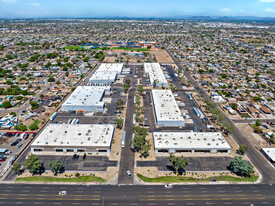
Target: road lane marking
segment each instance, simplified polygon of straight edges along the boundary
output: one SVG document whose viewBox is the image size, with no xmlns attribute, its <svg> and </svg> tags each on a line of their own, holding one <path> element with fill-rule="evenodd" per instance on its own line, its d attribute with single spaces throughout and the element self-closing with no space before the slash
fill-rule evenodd
<svg viewBox="0 0 275 206">
<path fill-rule="evenodd" d="M 247 195 L 243 194 L 209 194 L 201 195 L 203 194 L 195 195 L 169 195 L 166 194 L 162 195 L 139 195 L 139 197 L 167 197 L 165 198 L 172 197 L 197 197 L 195 196 L 204 197 L 232 197 L 230 196 L 236 197 L 254 196 L 252 197 L 257 196 L 259 197 L 264 195 L 262 194 L 245 194 Z"/>
<path fill-rule="evenodd" d="M 45 197 L 52 196 L 57 197 L 61 197 L 61 195 L 55 194 L 0 194 L 0 196 L 14 196 L 12 195 L 17 196 L 36 196 Z M 100 195 L 66 195 L 66 197 L 100 197 Z"/>
<path fill-rule="evenodd" d="M 233 204 L 230 202 L 226 202 L 223 204 Z"/>
<path fill-rule="evenodd" d="M 155 198 L 149 199 L 150 198 L 146 199 L 139 199 L 139 201 L 200 201 L 205 200 L 210 201 L 227 200 L 243 200 L 243 198 L 200 198 L 196 199 L 192 198 L 180 199 L 153 199 Z M 247 198 L 245 199 L 254 200 L 265 200 L 265 198 L 256 198 L 250 197 L 252 198 Z"/>
<path fill-rule="evenodd" d="M 130 205 L 138 205 L 138 203 L 130 203 Z"/>
<path fill-rule="evenodd" d="M 14 198 L 12 199 L 19 200 L 55 200 L 70 201 L 75 201 L 73 200 L 78 201 L 100 201 L 100 199 L 75 199 L 77 198 L 72 199 L 58 198 L 32 198 L 28 197 L 30 198 Z M 9 199 L 11 198 L 6 198 L 0 197 L 0 199 Z"/>
</svg>

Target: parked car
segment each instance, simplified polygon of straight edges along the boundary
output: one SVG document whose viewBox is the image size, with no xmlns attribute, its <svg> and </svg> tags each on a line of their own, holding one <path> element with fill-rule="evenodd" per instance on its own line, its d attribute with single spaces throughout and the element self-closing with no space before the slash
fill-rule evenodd
<svg viewBox="0 0 275 206">
<path fill-rule="evenodd" d="M 17 145 L 17 149 L 19 149 L 22 145 L 22 143 L 21 143 Z"/>
<path fill-rule="evenodd" d="M 131 177 L 131 173 L 128 169 L 127 171 L 127 174 L 130 179 Z"/>
</svg>

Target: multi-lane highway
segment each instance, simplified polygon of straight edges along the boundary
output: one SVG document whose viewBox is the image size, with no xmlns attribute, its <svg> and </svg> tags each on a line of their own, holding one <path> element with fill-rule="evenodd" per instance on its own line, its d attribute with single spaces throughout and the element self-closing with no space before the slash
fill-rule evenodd
<svg viewBox="0 0 275 206">
<path fill-rule="evenodd" d="M 89 186 L 79 185 L 49 185 L 9 184 L 2 184 L 0 188 L 0 205 L 67 205 L 97 205 L 102 206 L 121 205 L 129 206 L 134 205 L 138 206 L 155 205 L 157 206 L 172 205 L 230 205 L 234 206 L 243 205 L 275 205 L 275 198 L 274 194 L 275 190 L 275 186 L 260 184 L 262 185 L 185 185 L 187 186 L 174 185 L 172 189 L 165 189 L 164 186 L 158 185 L 151 185 L 143 186 L 139 185 L 133 186 L 125 186 L 93 185 Z M 66 191 L 67 195 L 59 195 L 59 191 Z"/>
</svg>

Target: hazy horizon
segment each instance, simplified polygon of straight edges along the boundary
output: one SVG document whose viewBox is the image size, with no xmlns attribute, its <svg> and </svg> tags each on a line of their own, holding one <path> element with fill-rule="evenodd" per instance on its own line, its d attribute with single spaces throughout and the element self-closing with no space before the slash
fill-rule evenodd
<svg viewBox="0 0 275 206">
<path fill-rule="evenodd" d="M 130 2 L 126 0 L 119 0 L 115 1 L 109 0 L 98 1 L 90 0 L 80 0 L 76 1 L 70 0 L 61 0 L 57 1 L 53 0 L 0 0 L 0 18 L 112 18 L 116 17 L 121 18 L 168 18 L 175 17 L 198 16 L 223 16 L 234 17 L 239 16 L 247 17 L 251 16 L 256 17 L 275 17 L 275 0 L 223 0 L 195 0 L 191 1 L 183 0 L 172 0 L 168 1 L 160 0 L 141 0 L 133 2 Z"/>
</svg>

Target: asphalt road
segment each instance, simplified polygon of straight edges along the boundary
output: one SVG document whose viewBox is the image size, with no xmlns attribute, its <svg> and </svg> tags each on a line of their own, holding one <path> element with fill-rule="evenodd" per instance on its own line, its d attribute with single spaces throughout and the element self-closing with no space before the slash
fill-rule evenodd
<svg viewBox="0 0 275 206">
<path fill-rule="evenodd" d="M 131 144 L 132 139 L 132 135 L 134 130 L 133 119 L 133 115 L 135 111 L 135 107 L 134 98 L 136 91 L 136 87 L 131 87 L 128 92 L 127 113 L 126 111 L 125 127 L 124 127 L 126 132 L 125 141 L 125 146 L 126 147 L 122 148 L 120 163 L 118 180 L 118 184 L 132 184 L 133 182 L 133 178 L 129 178 L 127 175 L 127 170 L 130 170 L 131 174 L 134 174 L 134 154 L 131 149 L 132 147 L 132 142 Z"/>
<path fill-rule="evenodd" d="M 274 168 L 260 152 L 255 147 L 255 145 L 252 145 L 248 139 L 242 134 L 231 120 L 226 116 L 225 115 L 224 121 L 228 122 L 229 124 L 233 125 L 234 131 L 231 133 L 234 138 L 234 139 L 239 145 L 242 144 L 249 146 L 249 151 L 248 149 L 247 154 L 253 165 L 259 170 L 262 175 L 264 184 L 265 183 L 275 183 L 275 176 L 274 174 L 275 170 Z M 198 84 L 192 77 L 183 67 L 179 61 L 166 49 L 165 48 L 166 51 L 170 56 L 178 67 L 178 68 L 182 70 L 185 76 L 188 80 L 190 80 L 193 85 L 195 90 L 199 92 L 203 99 L 207 99 L 210 102 L 215 103 L 208 96 L 207 94 Z"/>
<path fill-rule="evenodd" d="M 265 185 L 193 185 L 188 185 L 182 186 L 178 185 L 174 185 L 172 189 L 165 189 L 163 185 L 129 186 L 89 185 L 91 186 L 81 185 L 57 185 L 37 184 L 33 185 L 27 184 L 2 184 L 0 187 L 0 205 L 74 205 L 87 205 L 112 206 L 116 205 L 135 206 L 158 205 L 156 206 L 172 205 L 230 205 L 238 206 L 239 205 L 274 205 L 275 201 L 275 186 Z M 62 196 L 57 194 L 60 191 L 66 191 L 67 195 Z"/>
</svg>

